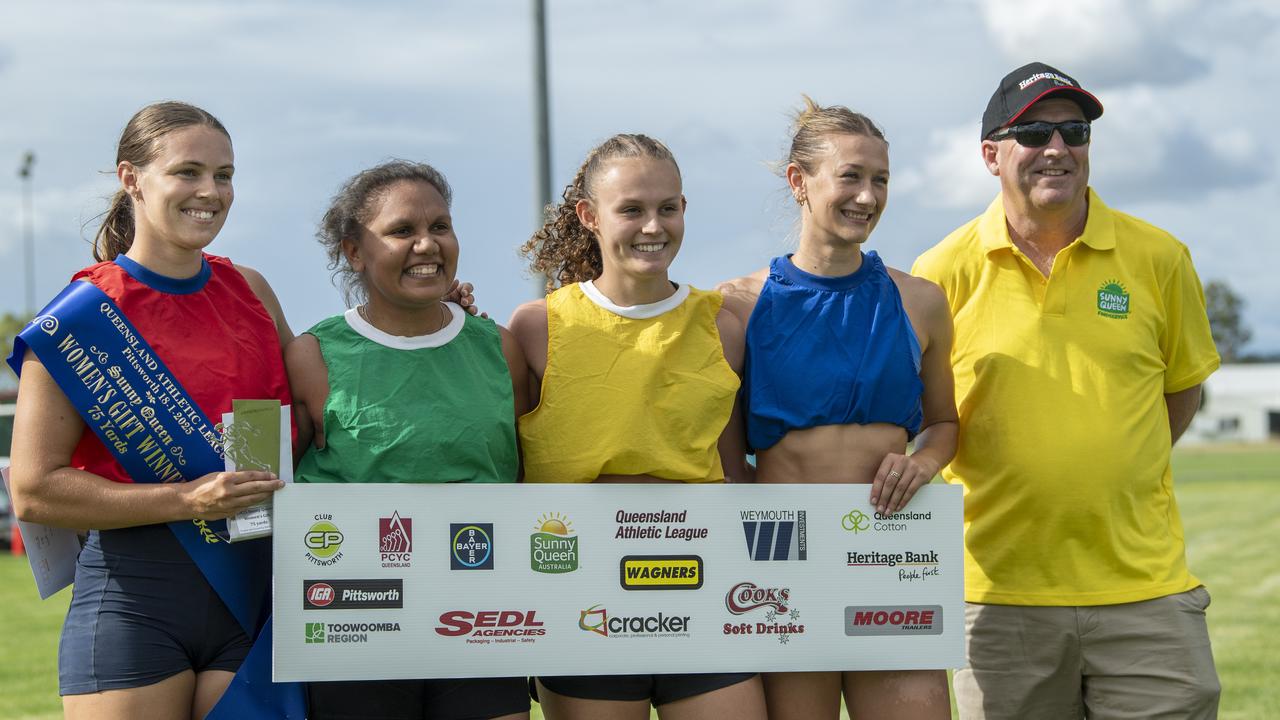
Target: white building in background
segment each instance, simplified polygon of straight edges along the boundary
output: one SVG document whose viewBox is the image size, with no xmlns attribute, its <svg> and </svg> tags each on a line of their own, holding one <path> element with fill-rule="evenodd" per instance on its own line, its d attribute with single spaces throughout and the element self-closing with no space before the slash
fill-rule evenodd
<svg viewBox="0 0 1280 720">
<path fill-rule="evenodd" d="M 1220 367 L 1204 384 L 1201 408 L 1178 444 L 1199 444 L 1221 442 L 1261 442 L 1280 439 L 1280 363 L 1263 364 L 1227 364 Z"/>
</svg>

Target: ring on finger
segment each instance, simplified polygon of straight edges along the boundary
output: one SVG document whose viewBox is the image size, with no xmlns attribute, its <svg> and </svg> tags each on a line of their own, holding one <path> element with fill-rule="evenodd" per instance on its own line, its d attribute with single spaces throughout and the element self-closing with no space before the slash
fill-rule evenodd
<svg viewBox="0 0 1280 720">
<path fill-rule="evenodd" d="M 894 479 L 899 479 L 902 477 L 901 473 L 893 469 L 887 476 Z"/>
</svg>

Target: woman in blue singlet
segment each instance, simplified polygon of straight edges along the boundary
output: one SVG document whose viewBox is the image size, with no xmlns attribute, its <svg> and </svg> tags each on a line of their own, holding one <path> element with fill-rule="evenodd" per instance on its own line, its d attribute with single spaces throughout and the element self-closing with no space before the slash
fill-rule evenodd
<svg viewBox="0 0 1280 720">
<path fill-rule="evenodd" d="M 942 291 L 931 283 L 885 266 L 876 253 L 861 250 L 885 208 L 889 177 L 888 146 L 881 131 L 868 118 L 841 106 L 822 107 L 805 98 L 806 107 L 798 113 L 784 174 L 801 214 L 799 243 L 795 253 L 774 259 L 768 268 L 724 284 L 725 305 L 748 326 L 742 395 L 749 447 L 757 454 L 757 482 L 871 483 L 871 502 L 881 514 L 897 513 L 953 456 L 958 435 L 950 355 L 952 336 L 951 315 Z M 897 718 L 950 718 L 945 671 L 765 673 L 769 718 L 838 718 L 842 690 L 852 717 Z"/>
</svg>

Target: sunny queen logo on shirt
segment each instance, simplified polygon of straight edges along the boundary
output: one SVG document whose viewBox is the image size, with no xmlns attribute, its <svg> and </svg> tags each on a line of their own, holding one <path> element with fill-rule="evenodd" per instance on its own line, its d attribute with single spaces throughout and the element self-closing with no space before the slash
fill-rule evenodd
<svg viewBox="0 0 1280 720">
<path fill-rule="evenodd" d="M 1108 280 L 1097 290 L 1097 308 L 1099 316 L 1116 319 L 1127 319 L 1130 311 L 1130 296 L 1123 284 L 1116 280 Z"/>
</svg>

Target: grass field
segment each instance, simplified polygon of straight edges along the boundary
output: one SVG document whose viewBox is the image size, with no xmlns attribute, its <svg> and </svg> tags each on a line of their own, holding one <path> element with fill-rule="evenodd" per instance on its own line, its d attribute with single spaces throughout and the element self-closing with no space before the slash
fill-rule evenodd
<svg viewBox="0 0 1280 720">
<path fill-rule="evenodd" d="M 1275 651 L 1280 625 L 1280 558 L 1276 518 L 1280 516 L 1280 446 L 1257 446 L 1175 451 L 1176 484 L 1192 569 L 1206 583 L 1214 598 L 1208 617 L 1217 665 L 1224 690 L 1220 716 L 1225 720 L 1249 720 L 1280 717 L 1280 654 Z M 15 720 L 61 717 L 56 687 L 56 649 L 59 629 L 70 594 L 67 590 L 47 601 L 39 602 L 24 558 L 0 556 L 0 607 L 4 611 L 0 629 L 0 718 Z"/>
</svg>

